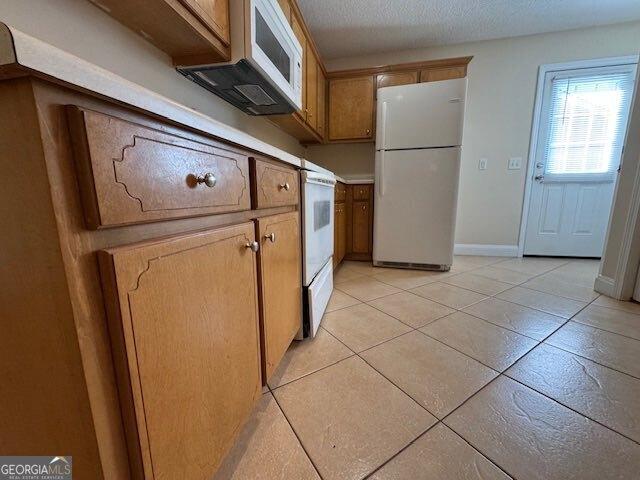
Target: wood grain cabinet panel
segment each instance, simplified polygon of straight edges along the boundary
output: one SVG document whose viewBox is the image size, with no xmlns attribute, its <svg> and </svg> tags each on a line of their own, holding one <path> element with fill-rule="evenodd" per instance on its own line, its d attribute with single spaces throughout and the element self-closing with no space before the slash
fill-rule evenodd
<svg viewBox="0 0 640 480">
<path fill-rule="evenodd" d="M 335 187 L 335 203 L 338 203 L 345 202 L 346 196 L 346 185 L 342 183 L 338 182 Z"/>
<path fill-rule="evenodd" d="M 371 196 L 371 185 L 365 184 L 360 185 L 352 185 L 353 197 L 354 200 L 368 200 Z"/>
<path fill-rule="evenodd" d="M 302 88 L 302 104 L 301 109 L 303 117 L 307 118 L 305 114 L 307 107 L 307 55 L 308 57 L 307 41 L 301 21 L 292 12 L 291 17 L 291 27 L 302 48 Z"/>
<path fill-rule="evenodd" d="M 260 359 L 256 256 L 246 245 L 254 241 L 254 224 L 248 223 L 102 251 L 99 256 L 105 287 L 105 294 L 121 401 L 130 454 L 136 477 L 157 480 L 185 478 L 200 480 L 209 479 L 233 443 L 261 393 Z"/>
<path fill-rule="evenodd" d="M 291 23 L 291 6 L 289 2 L 289 0 L 278 0 L 278 3 L 282 10 L 288 22 Z"/>
<path fill-rule="evenodd" d="M 307 123 L 313 130 L 317 131 L 318 127 L 318 116 L 317 112 L 318 102 L 318 71 L 319 69 L 317 60 L 307 42 L 306 53 L 306 106 L 305 110 Z"/>
<path fill-rule="evenodd" d="M 352 253 L 361 254 L 366 254 L 370 252 L 371 235 L 370 231 L 371 219 L 371 209 L 368 201 L 354 201 L 352 209 L 353 222 Z"/>
<path fill-rule="evenodd" d="M 229 0 L 89 0 L 99 8 L 158 48 L 172 57 L 174 65 L 194 65 L 215 63 L 230 60 Z"/>
<path fill-rule="evenodd" d="M 335 213 L 334 218 L 334 254 L 333 263 L 334 267 L 341 263 L 345 256 L 346 250 L 346 207 L 344 203 L 336 203 L 334 210 Z"/>
<path fill-rule="evenodd" d="M 225 44 L 229 46 L 229 0 L 179 0 L 183 3 L 205 24 L 212 29 Z"/>
<path fill-rule="evenodd" d="M 260 265 L 260 280 L 262 307 L 261 315 L 263 362 L 263 374 L 265 383 L 275 370 L 301 325 L 302 306 L 300 221 L 298 211 L 257 219 L 257 228 L 260 241 L 259 259 Z"/>
<path fill-rule="evenodd" d="M 381 74 L 377 75 L 377 88 L 410 84 L 418 83 L 418 79 L 419 71 L 411 71 L 409 72 L 393 72 Z"/>
<path fill-rule="evenodd" d="M 433 68 L 421 70 L 420 75 L 420 82 L 425 82 L 438 81 L 462 78 L 466 76 L 467 65 L 461 65 L 460 66 L 456 66 L 440 68 Z"/>
<path fill-rule="evenodd" d="M 187 140 L 99 113 L 70 107 L 68 111 L 81 192 L 88 226 L 94 228 L 209 214 L 250 210 L 250 191 L 248 157 L 234 152 Z"/>
<path fill-rule="evenodd" d="M 326 93 L 327 85 L 326 78 L 321 67 L 318 68 L 317 101 L 317 108 L 318 112 L 317 117 L 317 132 L 324 141 L 326 134 Z"/>
<path fill-rule="evenodd" d="M 373 139 L 374 107 L 374 78 L 372 74 L 364 77 L 330 79 L 329 84 L 329 140 L 335 141 L 340 140 Z"/>
<path fill-rule="evenodd" d="M 254 207 L 259 209 L 266 208 L 293 205 L 299 204 L 299 174 L 297 170 L 257 159 L 251 159 L 251 169 L 253 181 L 252 183 L 254 203 Z"/>
</svg>

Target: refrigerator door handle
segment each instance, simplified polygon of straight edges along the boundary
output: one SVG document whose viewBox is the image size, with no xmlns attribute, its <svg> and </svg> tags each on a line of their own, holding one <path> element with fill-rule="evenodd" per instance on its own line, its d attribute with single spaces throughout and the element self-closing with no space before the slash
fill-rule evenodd
<svg viewBox="0 0 640 480">
<path fill-rule="evenodd" d="M 386 141 L 386 128 L 387 110 L 388 104 L 386 100 L 381 103 L 381 107 L 379 111 L 379 117 L 377 120 L 378 125 L 376 135 L 376 148 L 381 150 L 387 148 Z"/>
<path fill-rule="evenodd" d="M 384 190 L 385 192 L 384 183 L 384 158 L 385 152 L 386 151 L 382 150 L 378 152 L 380 157 L 379 166 L 379 176 L 378 180 L 379 190 L 379 196 L 382 197 L 384 196 Z"/>
</svg>

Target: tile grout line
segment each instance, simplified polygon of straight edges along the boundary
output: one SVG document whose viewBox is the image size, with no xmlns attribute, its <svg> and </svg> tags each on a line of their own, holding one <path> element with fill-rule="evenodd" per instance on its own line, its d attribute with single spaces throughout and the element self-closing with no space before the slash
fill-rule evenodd
<svg viewBox="0 0 640 480">
<path fill-rule="evenodd" d="M 482 390 L 498 378 L 503 376 L 516 382 L 527 388 L 528 388 L 534 391 L 548 399 L 560 405 L 561 405 L 577 414 L 582 416 L 615 433 L 635 443 L 639 443 L 634 440 L 630 438 L 626 435 L 612 428 L 607 426 L 592 418 L 568 406 L 556 399 L 551 397 L 524 383 L 506 374 L 506 372 L 518 362 L 535 349 L 541 345 L 551 345 L 551 346 L 575 355 L 593 362 L 593 360 L 587 358 L 569 351 L 544 342 L 556 332 L 570 322 L 577 315 L 585 309 L 590 305 L 597 300 L 597 297 L 588 302 L 580 302 L 582 303 L 587 303 L 569 318 L 567 319 L 550 313 L 539 310 L 538 311 L 560 318 L 564 321 L 555 329 L 541 340 L 536 339 L 523 335 L 526 337 L 536 341 L 536 345 L 533 346 L 524 353 L 516 360 L 506 368 L 500 371 L 467 354 L 448 344 L 436 338 L 429 335 L 425 332 L 424 332 L 419 329 L 424 327 L 415 328 L 410 326 L 414 331 L 418 331 L 428 337 L 436 341 L 479 363 L 497 373 L 498 375 L 489 381 L 489 382 L 473 393 L 463 402 L 451 412 L 443 417 L 440 421 L 449 428 L 451 428 L 457 435 L 461 436 L 460 434 L 444 423 L 444 420 L 452 414 L 457 410 L 464 404 Z M 380 372 L 372 365 L 363 358 L 357 353 L 355 354 L 360 357 L 368 365 L 379 373 L 398 388 L 404 393 L 411 398 L 414 398 L 403 389 L 397 385 Z M 358 353 L 361 353 L 379 346 L 403 335 L 408 334 L 412 332 L 405 332 L 407 333 L 388 339 L 381 343 L 370 347 Z M 533 278 L 544 275 L 549 272 L 566 265 L 571 262 L 566 263 L 558 266 L 551 270 L 542 273 Z M 625 374 L 625 372 L 621 372 L 608 366 L 599 364 L 598 362 L 594 362 L 606 368 Z M 434 320 L 424 326 L 434 323 L 434 322 L 453 314 L 449 314 Z M 467 313 L 460 309 L 453 309 L 457 312 Z M 492 323 L 478 317 L 473 317 L 486 322 L 492 324 Z M 402 320 L 396 318 L 391 315 L 386 314 L 397 320 L 400 321 Z M 434 414 L 421 405 L 420 405 L 432 415 Z M 487 297 L 492 299 L 497 294 Z M 467 440 L 461 437 L 470 445 L 475 449 Z M 369 476 L 382 467 L 382 466 L 375 470 Z M 504 471 L 500 466 L 496 464 L 497 467 Z M 504 328 L 500 326 L 501 325 L 494 325 L 500 328 Z M 539 292 L 542 293 L 546 293 L 549 295 L 553 295 L 546 292 Z M 633 378 L 637 378 L 631 375 L 627 374 L 629 376 Z M 502 300 L 511 303 L 516 303 L 514 302 L 510 302 L 506 300 Z M 527 306 L 521 305 L 527 308 L 532 308 Z M 453 308 L 453 307 L 446 305 L 449 308 Z M 477 292 L 470 290 L 475 293 L 481 293 Z M 469 308 L 467 306 L 461 308 Z M 375 309 L 377 307 L 371 306 Z M 520 332 L 513 332 L 518 334 Z M 408 289 L 403 291 L 409 291 Z M 565 296 L 560 298 L 566 298 Z M 387 313 L 380 310 L 383 313 Z M 460 288 L 465 288 L 463 287 L 457 287 Z M 611 333 L 616 333 L 614 332 L 608 332 Z M 536 291 L 538 290 L 530 289 Z M 391 460 L 390 458 L 387 462 Z M 525 281 L 532 280 L 530 279 Z M 510 330 L 505 328 L 506 330 Z"/>
<path fill-rule="evenodd" d="M 638 443 L 623 434 L 577 411 L 557 400 L 544 394 L 520 381 L 506 374 L 507 370 L 508 370 L 521 360 L 533 350 L 543 344 L 546 345 L 550 345 L 555 348 L 558 348 L 569 353 L 588 360 L 592 362 L 615 371 L 619 371 L 607 366 L 606 366 L 587 358 L 556 346 L 544 342 L 556 332 L 563 327 L 577 315 L 590 305 L 594 303 L 599 296 L 590 301 L 580 303 L 584 303 L 586 304 L 569 318 L 566 319 L 561 317 L 563 321 L 559 326 L 541 340 L 524 335 L 522 333 L 509 329 L 473 315 L 469 314 L 475 318 L 498 327 L 517 334 L 522 335 L 535 341 L 537 344 L 522 355 L 514 362 L 502 371 L 497 371 L 474 358 L 435 338 L 419 330 L 436 321 L 446 317 L 447 315 L 435 319 L 420 327 L 414 327 L 405 323 L 401 320 L 387 313 L 368 303 L 377 299 L 368 300 L 363 302 L 358 299 L 360 303 L 356 305 L 365 304 L 383 313 L 409 327 L 412 330 L 388 339 L 376 345 L 367 348 L 360 352 L 356 352 L 348 357 L 339 361 L 303 376 L 286 384 L 291 383 L 319 371 L 356 356 L 358 357 L 383 377 L 415 402 L 423 409 L 436 418 L 437 422 L 426 430 L 413 440 L 406 445 L 398 452 L 366 476 L 365 478 L 368 478 L 396 457 L 431 429 L 439 423 L 441 423 L 451 430 L 473 448 L 481 455 L 486 458 L 499 469 L 508 474 L 501 466 L 493 461 L 476 448 L 457 432 L 445 423 L 445 420 L 472 398 L 476 396 L 481 391 L 486 388 L 497 379 L 503 376 L 514 381 L 519 384 L 534 391 L 548 399 L 578 414 L 623 437 L 635 443 Z M 380 372 L 363 358 L 360 354 L 374 348 L 382 345 L 392 340 L 408 334 L 416 330 L 428 337 L 443 344 L 489 368 L 498 374 L 492 379 L 462 402 L 461 404 L 446 415 L 440 420 L 427 409 L 419 403 L 410 395 L 397 385 Z M 510 290 L 540 276 L 544 275 L 564 266 L 568 265 L 571 261 L 568 261 L 549 270 L 534 276 L 518 284 L 512 286 L 508 289 L 503 291 Z M 377 298 L 381 298 L 402 292 L 407 292 L 422 298 L 426 298 L 416 294 L 409 289 L 401 288 L 391 284 L 387 284 L 401 291 L 397 292 Z M 460 272 L 460 274 L 469 273 L 480 268 L 492 266 L 494 267 L 498 264 L 508 260 L 501 260 L 495 263 L 479 266 L 467 271 Z M 445 305 L 431 299 L 426 299 L 444 306 L 448 308 L 452 308 L 455 312 L 469 313 L 463 311 L 464 308 L 467 308 L 471 305 L 460 308 L 454 308 L 448 305 Z M 555 295 L 540 291 L 531 288 L 530 290 L 574 301 L 580 301 L 571 298 Z M 354 351 L 333 334 L 325 329 L 329 334 L 348 349 L 353 352 Z M 520 306 L 552 315 L 557 316 L 557 315 L 524 305 Z M 386 283 L 376 279 L 374 275 L 370 274 L 361 274 L 371 278 L 382 283 Z M 486 294 L 454 285 L 453 286 L 484 295 Z M 619 334 L 615 332 L 610 332 L 603 329 L 599 329 L 613 334 L 625 337 L 627 336 Z M 487 298 L 492 298 L 503 292 L 499 292 L 493 295 L 488 295 Z M 520 305 L 514 302 L 511 302 L 507 300 L 501 299 L 503 301 Z M 350 307 L 343 307 L 332 311 L 342 310 L 341 309 Z M 436 283 L 437 281 L 429 282 L 423 285 L 427 285 L 430 283 Z M 484 277 L 490 280 L 496 280 L 489 277 Z M 340 291 L 349 296 L 351 296 L 345 292 Z M 285 383 L 276 388 L 286 385 Z M 606 309 L 611 307 L 602 307 Z M 412 289 L 420 287 L 412 287 Z M 618 372 L 624 374 L 626 372 Z M 636 378 L 631 375 L 629 377 Z M 619 309 L 612 309 L 613 310 L 621 310 Z M 597 327 L 592 327 L 597 329 Z"/>
<path fill-rule="evenodd" d="M 569 321 L 595 329 L 629 339 L 640 342 L 640 339 L 616 332 L 610 331 L 612 330 L 607 330 L 601 327 L 590 324 L 576 320 L 574 315 Z M 639 317 L 639 321 L 640 323 L 640 319 Z"/>
<path fill-rule="evenodd" d="M 304 453 L 313 467 L 317 474 L 320 479 L 323 480 L 323 476 L 321 475 L 319 470 L 303 443 L 290 420 L 281 405 L 276 396 L 272 392 L 272 396 L 278 407 L 296 438 L 298 442 Z"/>
<path fill-rule="evenodd" d="M 510 379 L 523 386 L 534 391 L 548 399 L 553 401 L 561 405 L 579 415 L 586 418 L 611 431 L 627 439 L 636 444 L 640 445 L 640 441 L 635 440 L 627 435 L 614 429 L 614 428 L 606 425 L 600 421 L 591 417 L 587 414 L 581 412 L 557 399 L 556 399 L 532 386 L 529 385 L 523 381 L 511 376 L 506 371 L 502 374 L 507 378 Z"/>
</svg>

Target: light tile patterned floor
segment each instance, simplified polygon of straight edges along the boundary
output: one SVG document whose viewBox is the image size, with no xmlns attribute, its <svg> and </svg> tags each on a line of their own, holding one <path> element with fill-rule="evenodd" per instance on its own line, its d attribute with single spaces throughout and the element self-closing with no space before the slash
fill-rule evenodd
<svg viewBox="0 0 640 480">
<path fill-rule="evenodd" d="M 358 262 L 344 262 L 335 275 L 335 291 L 316 339 L 291 346 L 233 451 L 228 455 L 217 479 L 499 479 L 640 479 L 640 305 L 599 296 L 591 289 L 598 269 L 597 261 L 542 258 L 511 259 L 467 256 L 456 258 L 451 272 L 441 273 L 385 269 Z"/>
</svg>

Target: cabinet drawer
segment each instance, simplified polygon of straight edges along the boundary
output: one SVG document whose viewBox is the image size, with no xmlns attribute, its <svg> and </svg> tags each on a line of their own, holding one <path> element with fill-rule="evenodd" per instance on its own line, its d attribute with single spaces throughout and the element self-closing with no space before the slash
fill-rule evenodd
<svg viewBox="0 0 640 480">
<path fill-rule="evenodd" d="M 132 478 L 158 479 L 210 479 L 235 440 L 261 394 L 261 366 L 258 309 L 256 255 L 249 246 L 256 240 L 252 222 L 239 225 L 183 235 L 121 247 L 99 253 L 121 408 L 133 473 Z"/>
<path fill-rule="evenodd" d="M 246 210 L 250 209 L 250 191 L 248 157 L 238 153 L 181 138 L 97 112 L 69 107 L 68 114 L 86 221 L 90 228 L 95 228 L 168 219 Z"/>
<path fill-rule="evenodd" d="M 340 203 L 345 202 L 346 198 L 346 185 L 345 185 L 341 183 L 336 183 L 335 190 L 335 201 L 336 203 Z"/>
<path fill-rule="evenodd" d="M 258 209 L 294 205 L 299 204 L 299 173 L 294 169 L 274 164 L 258 159 L 253 158 L 251 163 L 252 167 L 252 176 L 253 180 L 252 185 L 254 189 L 253 193 L 254 207 Z"/>
<path fill-rule="evenodd" d="M 369 200 L 371 191 L 370 185 L 352 185 L 353 199 L 355 200 Z"/>
</svg>

